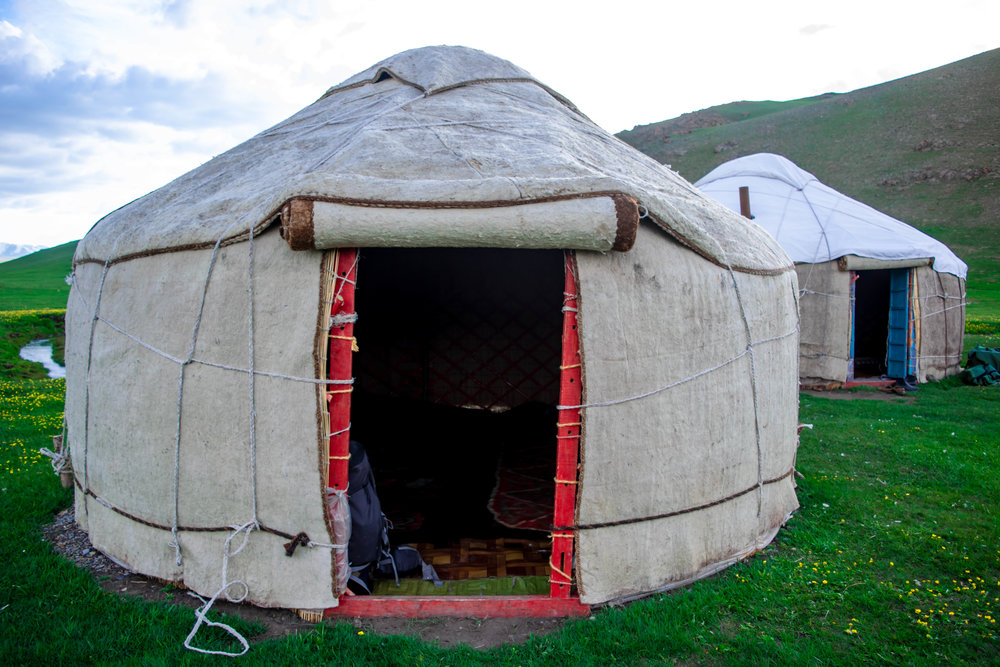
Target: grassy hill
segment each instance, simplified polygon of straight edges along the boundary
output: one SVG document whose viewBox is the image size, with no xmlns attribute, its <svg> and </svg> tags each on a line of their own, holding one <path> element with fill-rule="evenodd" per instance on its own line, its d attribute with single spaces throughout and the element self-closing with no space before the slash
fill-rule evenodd
<svg viewBox="0 0 1000 667">
<path fill-rule="evenodd" d="M 782 154 L 832 187 L 908 223 L 943 241 L 970 265 L 968 287 L 971 317 L 1000 312 L 1000 105 L 996 100 L 1000 84 L 1000 52 L 1000 48 L 934 70 L 844 94 L 831 94 L 785 102 L 734 102 L 618 133 L 619 138 L 671 167 L 693 183 L 722 162 L 761 151 Z"/>
<path fill-rule="evenodd" d="M 62 245 L 36 252 L 26 256 L 0 264 L 0 311 L 34 309 L 65 308 L 69 292 L 69 286 L 65 280 L 72 270 L 72 259 L 78 242 L 74 241 Z"/>
</svg>

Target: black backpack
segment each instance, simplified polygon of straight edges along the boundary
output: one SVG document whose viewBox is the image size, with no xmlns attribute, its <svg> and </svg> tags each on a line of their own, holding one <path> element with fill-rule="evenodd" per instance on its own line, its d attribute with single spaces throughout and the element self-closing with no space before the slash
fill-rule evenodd
<svg viewBox="0 0 1000 667">
<path fill-rule="evenodd" d="M 385 577 L 394 576 L 398 586 L 398 576 L 422 568 L 425 579 L 434 580 L 436 585 L 440 585 L 438 578 L 432 567 L 424 563 L 416 549 L 406 546 L 390 548 L 388 533 L 392 526 L 383 512 L 376 490 L 373 472 L 364 447 L 359 441 L 351 440 L 347 495 L 351 518 L 351 535 L 348 545 L 348 558 L 351 569 L 351 576 L 347 587 L 357 595 L 370 595 L 375 573 Z"/>
<path fill-rule="evenodd" d="M 348 546 L 348 559 L 352 572 L 348 586 L 355 594 L 368 595 L 371 591 L 373 565 L 380 559 L 382 552 L 388 550 L 388 526 L 376 490 L 374 476 L 364 446 L 356 440 L 351 440 L 347 495 L 351 518 L 351 534 Z"/>
</svg>

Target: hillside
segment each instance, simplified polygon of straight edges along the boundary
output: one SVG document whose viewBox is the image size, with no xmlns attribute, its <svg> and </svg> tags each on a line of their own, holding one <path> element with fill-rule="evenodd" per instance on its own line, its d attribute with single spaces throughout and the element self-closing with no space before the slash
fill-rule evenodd
<svg viewBox="0 0 1000 667">
<path fill-rule="evenodd" d="M 718 165 L 736 157 L 765 151 L 784 155 L 832 187 L 904 221 L 942 240 L 970 265 L 969 289 L 970 313 L 1000 311 L 1000 125 L 1000 53 L 998 49 L 919 74 L 848 93 L 827 95 L 786 102 L 736 102 L 618 133 L 619 138 L 673 168 L 692 183 Z"/>
<path fill-rule="evenodd" d="M 40 251 L 12 260 L 0 264 L 0 311 L 46 308 L 65 308 L 69 292 L 69 286 L 65 280 L 72 270 L 72 259 L 78 242 L 74 241 L 62 245 Z"/>
</svg>

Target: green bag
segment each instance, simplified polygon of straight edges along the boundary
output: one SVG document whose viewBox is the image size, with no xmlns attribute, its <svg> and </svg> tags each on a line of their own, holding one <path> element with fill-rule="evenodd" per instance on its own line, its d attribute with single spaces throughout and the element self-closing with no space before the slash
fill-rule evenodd
<svg viewBox="0 0 1000 667">
<path fill-rule="evenodd" d="M 966 369 L 977 365 L 991 366 L 994 370 L 1000 370 L 1000 348 L 990 348 L 982 346 L 976 346 L 969 352 L 966 365 Z"/>
<path fill-rule="evenodd" d="M 990 365 L 980 364 L 967 367 L 961 374 L 961 378 L 964 383 L 969 385 L 992 386 L 1000 385 L 1000 371 Z"/>
</svg>

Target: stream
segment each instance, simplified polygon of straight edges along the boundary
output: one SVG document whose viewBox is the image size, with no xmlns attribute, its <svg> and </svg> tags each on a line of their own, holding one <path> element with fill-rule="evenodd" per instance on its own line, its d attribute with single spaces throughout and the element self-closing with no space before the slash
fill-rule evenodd
<svg viewBox="0 0 1000 667">
<path fill-rule="evenodd" d="M 20 349 L 19 355 L 22 359 L 43 364 L 48 373 L 48 378 L 61 378 L 65 377 L 65 368 L 57 364 L 53 361 L 53 351 L 50 339 L 38 339 L 30 342 Z"/>
</svg>

